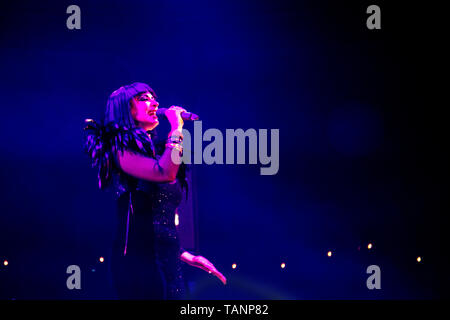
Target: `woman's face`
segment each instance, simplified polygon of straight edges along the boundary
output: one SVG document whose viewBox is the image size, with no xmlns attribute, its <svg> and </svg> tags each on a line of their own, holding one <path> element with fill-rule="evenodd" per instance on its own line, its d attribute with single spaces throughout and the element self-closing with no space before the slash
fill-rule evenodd
<svg viewBox="0 0 450 320">
<path fill-rule="evenodd" d="M 138 126 L 146 130 L 153 130 L 159 123 L 158 119 L 156 115 L 156 111 L 159 105 L 155 99 L 150 92 L 146 92 L 136 95 L 131 101 L 131 113 L 133 117 L 137 122 Z"/>
</svg>

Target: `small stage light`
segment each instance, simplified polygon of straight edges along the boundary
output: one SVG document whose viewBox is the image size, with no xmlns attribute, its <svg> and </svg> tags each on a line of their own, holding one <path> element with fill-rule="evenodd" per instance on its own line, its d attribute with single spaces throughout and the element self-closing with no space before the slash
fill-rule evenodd
<svg viewBox="0 0 450 320">
<path fill-rule="evenodd" d="M 329 258 L 330 257 L 332 256 L 332 252 L 330 251 L 329 250 L 327 254 Z"/>
<path fill-rule="evenodd" d="M 233 269 L 236 269 L 237 266 L 236 263 L 233 263 L 232 266 Z"/>
<path fill-rule="evenodd" d="M 281 267 L 283 270 L 286 266 L 286 264 L 284 263 L 283 264 L 282 262 Z"/>
<path fill-rule="evenodd" d="M 104 262 L 104 258 L 102 257 L 100 257 L 99 260 L 102 264 Z"/>
<path fill-rule="evenodd" d="M 417 262 L 420 263 L 422 259 L 420 256 L 418 257 L 417 258 Z"/>
<path fill-rule="evenodd" d="M 178 226 L 179 224 L 179 217 L 177 213 L 175 215 L 175 226 Z"/>
<path fill-rule="evenodd" d="M 373 246 L 372 243 L 369 243 L 367 247 L 369 250 L 372 249 Z"/>
<path fill-rule="evenodd" d="M 6 260 L 5 259 L 3 263 L 4 265 L 5 266 L 6 266 L 10 263 Z"/>
</svg>

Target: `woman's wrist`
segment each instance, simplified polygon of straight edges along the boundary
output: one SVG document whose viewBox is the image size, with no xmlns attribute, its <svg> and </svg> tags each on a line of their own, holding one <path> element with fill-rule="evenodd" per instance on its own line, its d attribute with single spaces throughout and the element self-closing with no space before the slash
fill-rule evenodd
<svg viewBox="0 0 450 320">
<path fill-rule="evenodd" d="M 190 253 L 186 251 L 185 251 L 181 254 L 181 258 L 183 261 L 191 264 L 195 262 L 194 261 L 195 256 Z"/>
<path fill-rule="evenodd" d="M 173 143 L 182 144 L 182 143 L 184 139 L 183 135 L 176 134 L 178 133 L 176 132 L 172 132 L 174 133 L 169 133 L 167 141 L 167 143 Z"/>
</svg>

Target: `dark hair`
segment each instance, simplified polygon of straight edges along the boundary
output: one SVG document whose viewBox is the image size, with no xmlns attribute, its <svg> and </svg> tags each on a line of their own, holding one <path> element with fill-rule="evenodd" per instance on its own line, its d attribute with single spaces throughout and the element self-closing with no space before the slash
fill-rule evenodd
<svg viewBox="0 0 450 320">
<path fill-rule="evenodd" d="M 133 118 L 130 110 L 131 104 L 131 99 L 135 96 L 141 93 L 150 92 L 156 99 L 156 95 L 153 89 L 148 85 L 144 83 L 136 82 L 129 85 L 123 86 L 113 92 L 108 99 L 106 109 L 104 123 L 114 122 L 121 126 L 126 126 L 130 128 L 137 126 Z"/>
<path fill-rule="evenodd" d="M 165 147 L 165 140 L 157 141 L 157 133 L 156 129 L 146 132 L 151 135 L 151 139 L 145 134 L 145 130 L 138 127 L 131 113 L 131 101 L 133 97 L 142 93 L 149 92 L 156 98 L 157 97 L 153 89 L 145 83 L 136 82 L 129 85 L 123 86 L 113 92 L 108 99 L 105 113 L 104 126 L 113 125 L 117 128 L 127 127 L 132 132 L 136 132 L 136 135 L 132 136 L 137 140 L 140 140 L 141 145 L 145 146 L 149 143 L 152 145 L 156 145 L 155 153 L 161 155 Z M 186 172 L 187 168 L 186 164 L 182 163 L 177 174 L 177 178 L 181 184 L 182 188 L 186 188 L 186 196 L 187 198 L 188 186 L 186 179 Z M 105 175 L 100 173 L 99 177 Z"/>
</svg>

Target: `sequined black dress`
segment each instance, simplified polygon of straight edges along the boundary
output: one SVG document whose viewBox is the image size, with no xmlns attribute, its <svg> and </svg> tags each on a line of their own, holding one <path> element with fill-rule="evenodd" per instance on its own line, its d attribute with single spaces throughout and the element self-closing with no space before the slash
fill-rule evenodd
<svg viewBox="0 0 450 320">
<path fill-rule="evenodd" d="M 117 195 L 118 199 L 118 223 L 115 242 L 113 248 L 112 271 L 113 279 L 119 298 L 128 299 L 180 299 L 183 294 L 183 281 L 181 271 L 181 263 L 180 256 L 182 252 L 180 246 L 175 223 L 175 214 L 183 192 L 177 179 L 174 183 L 155 183 L 136 179 L 122 172 L 119 178 Z"/>
<path fill-rule="evenodd" d="M 85 128 L 87 134 L 85 149 L 92 161 L 92 166 L 98 168 L 99 188 L 104 189 L 114 185 L 117 202 L 117 229 L 112 254 L 111 262 L 112 280 L 119 299 L 181 299 L 184 292 L 180 256 L 182 252 L 180 246 L 175 223 L 175 215 L 182 198 L 184 191 L 182 185 L 187 188 L 182 177 L 183 170 L 180 170 L 174 183 L 159 183 L 138 179 L 123 172 L 118 165 L 116 155 L 118 150 L 126 149 L 158 160 L 164 150 L 164 144 L 154 145 L 152 140 L 146 132 L 136 128 L 129 128 L 113 123 L 105 124 L 90 120 Z"/>
</svg>

